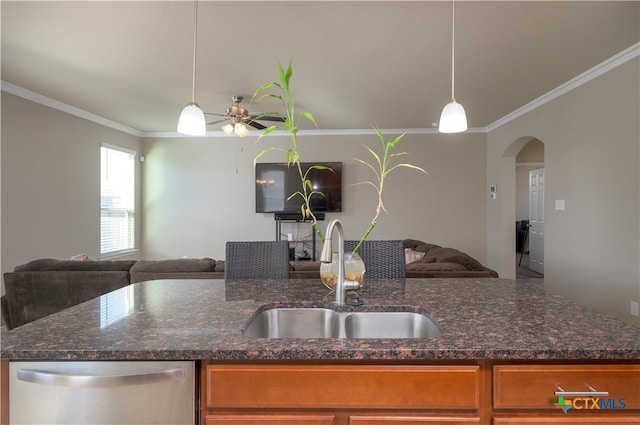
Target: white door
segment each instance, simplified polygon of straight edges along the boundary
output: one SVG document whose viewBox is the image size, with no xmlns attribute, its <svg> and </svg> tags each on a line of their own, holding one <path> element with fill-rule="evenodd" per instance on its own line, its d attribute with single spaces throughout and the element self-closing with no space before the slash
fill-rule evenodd
<svg viewBox="0 0 640 425">
<path fill-rule="evenodd" d="M 529 268 L 534 271 L 544 275 L 544 167 L 530 171 L 529 176 L 530 180 L 529 189 L 529 218 L 530 222 L 529 235 Z"/>
</svg>

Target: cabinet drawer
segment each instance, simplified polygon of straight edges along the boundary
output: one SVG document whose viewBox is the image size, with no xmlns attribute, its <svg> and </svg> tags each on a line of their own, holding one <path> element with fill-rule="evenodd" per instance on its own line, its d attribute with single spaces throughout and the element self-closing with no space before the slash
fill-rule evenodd
<svg viewBox="0 0 640 425">
<path fill-rule="evenodd" d="M 618 410 L 622 412 L 631 409 L 640 409 L 640 365 L 520 365 L 494 365 L 494 380 L 493 401 L 495 409 L 544 409 L 557 410 L 563 408 L 558 403 L 571 403 L 569 410 L 578 411 Z M 571 392 L 575 394 L 561 394 L 562 400 L 556 395 L 557 391 Z M 603 394 L 589 394 L 591 388 Z"/>
<path fill-rule="evenodd" d="M 204 421 L 205 425 L 276 425 L 280 424 L 289 425 L 333 425 L 335 417 L 332 415 L 316 415 L 312 414 L 306 415 L 278 414 L 263 415 L 257 414 L 223 414 L 219 415 L 207 415 Z"/>
<path fill-rule="evenodd" d="M 480 424 L 480 418 L 474 418 L 445 417 L 441 416 L 383 416 L 385 415 L 375 416 L 349 416 L 349 425 L 418 425 L 422 424 L 429 425 L 476 425 Z"/>
<path fill-rule="evenodd" d="M 480 404 L 480 379 L 479 366 L 409 366 L 287 365 L 224 365 L 208 364 L 206 368 L 205 401 L 207 409 L 230 408 L 317 408 L 436 409 L 478 409 Z"/>
</svg>

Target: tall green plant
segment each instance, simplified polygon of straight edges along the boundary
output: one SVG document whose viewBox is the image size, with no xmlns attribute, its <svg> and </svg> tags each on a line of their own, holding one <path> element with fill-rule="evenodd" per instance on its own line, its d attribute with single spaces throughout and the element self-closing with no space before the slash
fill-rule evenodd
<svg viewBox="0 0 640 425">
<path fill-rule="evenodd" d="M 303 218 L 311 220 L 313 229 L 324 243 L 324 236 L 317 224 L 317 220 L 310 206 L 312 196 L 325 196 L 322 192 L 313 189 L 312 182 L 308 179 L 308 174 L 312 169 L 333 171 L 330 167 L 315 165 L 303 170 L 300 163 L 300 156 L 298 140 L 298 127 L 296 123 L 297 116 L 295 112 L 294 93 L 291 87 L 291 80 L 293 73 L 291 62 L 286 70 L 278 62 L 279 72 L 279 81 L 262 84 L 254 93 L 252 99 L 274 98 L 281 102 L 284 107 L 285 115 L 277 114 L 284 119 L 284 129 L 288 134 L 292 144 L 290 148 L 286 149 L 275 147 L 270 147 L 260 152 L 255 158 L 254 162 L 269 151 L 281 151 L 285 153 L 288 166 L 296 167 L 301 181 L 301 190 L 297 191 L 289 196 L 288 200 L 298 196 L 302 197 L 301 212 Z M 299 118 L 304 118 L 311 122 L 317 127 L 315 119 L 311 113 L 306 111 L 299 114 Z M 258 140 L 279 128 L 276 124 L 263 130 L 259 136 Z"/>
<path fill-rule="evenodd" d="M 306 219 L 310 219 L 314 230 L 324 243 L 325 238 L 318 226 L 316 218 L 310 207 L 311 196 L 325 196 L 322 192 L 314 190 L 312 183 L 308 178 L 308 174 L 311 169 L 328 170 L 333 171 L 329 167 L 317 165 L 313 166 L 306 170 L 302 169 L 300 162 L 300 154 L 297 136 L 298 130 L 295 113 L 294 94 L 290 84 L 293 73 L 291 61 L 286 71 L 279 62 L 279 81 L 266 83 L 259 87 L 254 93 L 252 99 L 269 97 L 279 100 L 283 105 L 286 112 L 284 117 L 284 127 L 290 138 L 293 145 L 287 149 L 275 147 L 269 147 L 263 150 L 255 158 L 254 162 L 269 151 L 280 151 L 285 153 L 288 166 L 293 166 L 297 168 L 300 178 L 302 189 L 289 196 L 288 200 L 298 196 L 302 197 L 301 214 Z M 408 154 L 407 152 L 392 153 L 392 149 L 404 138 L 405 133 L 392 140 L 387 141 L 379 128 L 375 128 L 382 147 L 382 153 L 378 154 L 375 150 L 363 145 L 373 158 L 372 163 L 356 158 L 354 159 L 369 168 L 375 174 L 375 180 L 355 183 L 355 185 L 370 185 L 376 190 L 378 201 L 374 216 L 369 226 L 354 249 L 354 253 L 358 251 L 365 240 L 377 224 L 377 219 L 382 211 L 387 212 L 383 202 L 383 193 L 385 180 L 392 171 L 399 168 L 410 168 L 428 174 L 424 169 L 408 163 L 391 164 L 393 159 Z M 317 127 L 315 119 L 310 112 L 301 112 L 299 118 L 305 118 Z M 279 128 L 276 124 L 263 130 L 258 140 Z"/>
<path fill-rule="evenodd" d="M 387 212 L 383 202 L 383 194 L 385 179 L 392 171 L 401 168 L 411 168 L 422 172 L 428 174 L 425 170 L 417 166 L 407 163 L 392 164 L 392 159 L 409 154 L 405 152 L 392 153 L 392 149 L 396 147 L 404 137 L 404 133 L 394 139 L 387 141 L 379 128 L 375 128 L 382 147 L 382 154 L 378 154 L 374 150 L 367 146 L 363 145 L 374 159 L 374 164 L 361 159 L 355 158 L 354 159 L 369 168 L 375 176 L 375 181 L 362 181 L 354 184 L 359 185 L 370 185 L 376 190 L 378 201 L 374 216 L 371 221 L 369 226 L 352 252 L 354 253 L 358 251 L 365 240 L 377 224 L 377 219 L 382 211 Z"/>
</svg>

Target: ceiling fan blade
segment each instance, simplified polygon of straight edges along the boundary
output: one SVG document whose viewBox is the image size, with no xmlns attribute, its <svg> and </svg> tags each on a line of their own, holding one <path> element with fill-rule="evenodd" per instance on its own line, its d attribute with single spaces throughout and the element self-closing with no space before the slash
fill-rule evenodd
<svg viewBox="0 0 640 425">
<path fill-rule="evenodd" d="M 263 130 L 267 128 L 263 125 L 255 121 L 248 121 L 247 124 L 259 130 Z"/>
<path fill-rule="evenodd" d="M 222 122 L 226 121 L 226 119 L 221 119 L 223 120 L 219 120 L 211 122 L 206 123 L 206 125 L 212 125 Z"/>
<path fill-rule="evenodd" d="M 259 116 L 253 119 L 268 121 L 284 122 L 286 118 L 274 116 Z"/>
</svg>

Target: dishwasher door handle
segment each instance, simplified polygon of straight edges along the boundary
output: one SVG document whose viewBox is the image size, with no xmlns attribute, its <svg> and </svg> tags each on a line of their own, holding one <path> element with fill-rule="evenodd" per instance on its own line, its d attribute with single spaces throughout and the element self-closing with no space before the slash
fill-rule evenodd
<svg viewBox="0 0 640 425">
<path fill-rule="evenodd" d="M 184 369 L 179 368 L 153 372 L 137 374 L 119 375 L 78 375 L 27 369 L 18 369 L 17 374 L 18 380 L 37 384 L 79 388 L 113 387 L 150 384 L 184 379 L 185 375 Z"/>
</svg>

